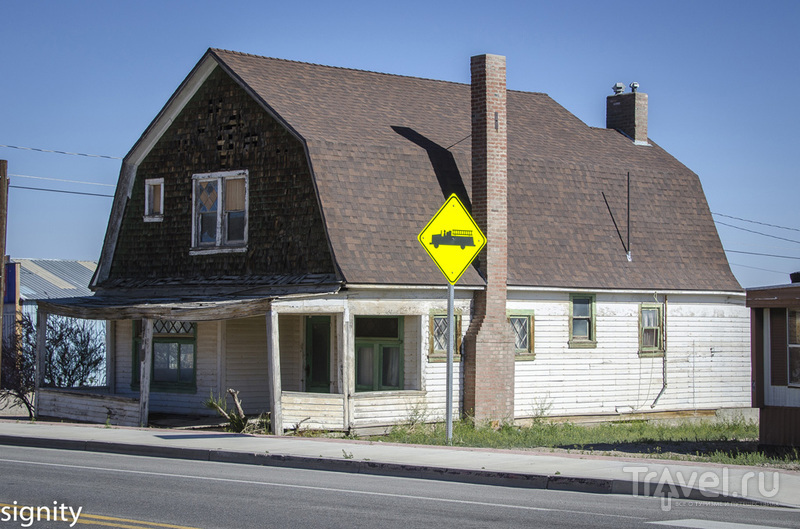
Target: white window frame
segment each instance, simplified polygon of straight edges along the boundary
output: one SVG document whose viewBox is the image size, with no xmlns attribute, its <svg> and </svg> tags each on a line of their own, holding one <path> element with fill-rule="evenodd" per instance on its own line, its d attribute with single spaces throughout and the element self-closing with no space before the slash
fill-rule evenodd
<svg viewBox="0 0 800 529">
<path fill-rule="evenodd" d="M 229 171 L 193 174 L 192 179 L 192 241 L 190 255 L 196 255 L 222 253 L 238 253 L 247 251 L 249 211 L 249 170 L 238 170 Z M 200 245 L 198 239 L 199 235 L 198 216 L 198 201 L 197 190 L 199 182 L 216 180 L 218 193 L 217 202 L 216 242 L 212 245 Z M 226 219 L 224 206 L 225 202 L 225 180 L 243 179 L 245 183 L 244 237 L 242 241 L 227 242 L 226 237 Z"/>
<path fill-rule="evenodd" d="M 143 218 L 144 222 L 162 222 L 164 214 L 164 178 L 145 179 L 145 195 L 144 216 Z M 151 213 L 153 194 L 153 187 L 157 185 L 160 187 L 160 204 L 161 208 L 160 212 L 155 212 Z"/>
</svg>

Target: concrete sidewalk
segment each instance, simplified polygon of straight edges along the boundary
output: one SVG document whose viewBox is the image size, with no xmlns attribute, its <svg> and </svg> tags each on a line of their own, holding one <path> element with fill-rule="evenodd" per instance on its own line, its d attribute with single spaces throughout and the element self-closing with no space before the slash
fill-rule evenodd
<svg viewBox="0 0 800 529">
<path fill-rule="evenodd" d="M 426 446 L 337 439 L 250 435 L 190 430 L 122 428 L 71 424 L 0 420 L 0 444 L 151 456 L 398 476 L 510 486 L 601 493 L 666 496 L 703 500 L 754 503 L 800 508 L 800 472 L 739 466 L 574 454 L 556 454 L 538 451 L 498 450 Z"/>
</svg>

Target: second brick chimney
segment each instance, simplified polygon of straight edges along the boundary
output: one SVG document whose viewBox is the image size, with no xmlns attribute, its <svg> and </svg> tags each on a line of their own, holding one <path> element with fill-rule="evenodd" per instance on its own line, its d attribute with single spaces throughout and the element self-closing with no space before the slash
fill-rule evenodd
<svg viewBox="0 0 800 529">
<path fill-rule="evenodd" d="M 487 245 L 478 258 L 479 268 L 486 278 L 486 289 L 475 293 L 471 322 L 465 339 L 464 380 L 464 405 L 466 413 L 473 413 L 477 421 L 512 420 L 514 415 L 514 345 L 511 330 L 506 315 L 507 285 L 507 165 L 506 70 L 505 57 L 496 55 L 480 55 L 471 58 L 472 164 L 472 202 L 474 218 L 487 237 Z"/>
<path fill-rule="evenodd" d="M 639 84 L 634 82 L 630 84 L 632 92 L 624 93 L 624 86 L 620 83 L 616 83 L 613 87 L 615 94 L 607 97 L 606 114 L 607 119 L 606 128 L 618 130 L 630 138 L 637 144 L 648 145 L 648 95 L 638 91 Z"/>
</svg>

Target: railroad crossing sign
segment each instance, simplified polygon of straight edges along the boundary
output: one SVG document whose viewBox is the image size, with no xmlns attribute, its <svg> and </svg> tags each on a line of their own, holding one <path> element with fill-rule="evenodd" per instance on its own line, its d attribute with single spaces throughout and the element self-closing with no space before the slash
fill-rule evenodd
<svg viewBox="0 0 800 529">
<path fill-rule="evenodd" d="M 486 238 L 457 196 L 452 194 L 418 235 L 418 240 L 451 284 L 455 284 L 474 259 L 486 244 Z"/>
</svg>

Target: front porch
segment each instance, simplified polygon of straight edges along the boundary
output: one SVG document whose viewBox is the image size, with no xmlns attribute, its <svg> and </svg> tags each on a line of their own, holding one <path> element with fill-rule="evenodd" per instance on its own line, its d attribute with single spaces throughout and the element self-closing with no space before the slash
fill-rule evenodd
<svg viewBox="0 0 800 529">
<path fill-rule="evenodd" d="M 383 432 L 393 425 L 425 417 L 432 420 L 441 419 L 439 385 L 434 382 L 432 395 L 424 390 L 423 371 L 432 367 L 426 363 L 428 317 L 418 314 L 352 316 L 346 300 L 282 301 L 263 299 L 193 303 L 159 303 L 127 304 L 120 311 L 76 304 L 41 304 L 39 318 L 44 322 L 51 313 L 79 317 L 104 317 L 112 321 L 108 350 L 108 393 L 102 396 L 42 388 L 38 412 L 41 416 L 59 416 L 67 408 L 73 411 L 101 406 L 96 413 L 76 419 L 146 427 L 151 412 L 186 415 L 213 415 L 202 403 L 211 395 L 224 395 L 229 387 L 240 392 L 248 417 L 268 412 L 273 433 L 308 430 Z M 180 373 L 171 374 L 168 346 L 172 342 L 180 343 L 174 359 Z M 164 322 L 191 323 L 191 334 L 177 337 L 169 332 L 186 332 L 188 325 L 169 325 Z M 431 365 L 437 374 L 439 365 Z"/>
</svg>

